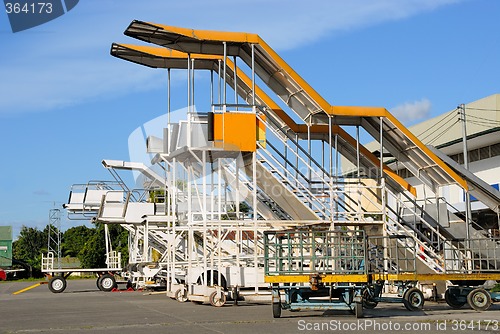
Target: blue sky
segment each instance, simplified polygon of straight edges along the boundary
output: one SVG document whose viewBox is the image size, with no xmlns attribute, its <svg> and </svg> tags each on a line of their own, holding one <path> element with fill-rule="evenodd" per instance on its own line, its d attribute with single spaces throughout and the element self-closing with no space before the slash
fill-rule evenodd
<svg viewBox="0 0 500 334">
<path fill-rule="evenodd" d="M 133 19 L 137 19 L 191 28 L 254 32 L 259 34 L 301 75 L 332 104 L 383 106 L 393 111 L 406 125 L 452 110 L 458 105 L 500 92 L 500 2 L 495 0 L 310 0 L 182 1 L 82 0 L 72 11 L 49 23 L 23 32 L 12 34 L 5 12 L 0 13 L 0 137 L 3 154 L 0 177 L 0 225 L 12 225 L 16 235 L 22 225 L 44 227 L 47 223 L 49 209 L 66 201 L 71 184 L 110 178 L 99 162 L 103 159 L 128 160 L 128 137 L 138 126 L 166 112 L 165 72 L 146 68 L 111 57 L 108 52 L 112 42 L 140 43 L 125 37 L 123 31 Z M 173 92 L 184 90 L 185 83 L 182 74 L 176 74 Z M 173 99 L 172 109 L 185 107 L 185 99 Z M 65 222 L 64 229 L 81 222 Z"/>
</svg>

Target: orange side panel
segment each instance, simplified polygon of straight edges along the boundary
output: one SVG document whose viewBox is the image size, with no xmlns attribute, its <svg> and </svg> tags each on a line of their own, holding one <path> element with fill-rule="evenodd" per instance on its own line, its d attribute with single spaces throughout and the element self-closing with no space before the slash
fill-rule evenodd
<svg viewBox="0 0 500 334">
<path fill-rule="evenodd" d="M 227 113 L 217 114 L 214 115 L 214 143 L 216 147 L 231 151 L 236 151 L 253 152 L 256 150 L 257 130 L 258 132 L 256 114 L 247 113 L 225 112 Z"/>
<path fill-rule="evenodd" d="M 216 145 L 216 147 L 223 147 L 216 144 L 221 144 L 223 139 L 223 115 L 225 114 L 217 113 L 215 114 L 214 115 L 214 141 Z"/>
<path fill-rule="evenodd" d="M 263 120 L 257 119 L 257 132 L 256 134 L 257 138 L 256 138 L 260 145 L 262 145 L 265 149 L 266 147 L 266 125 L 265 127 L 266 116 L 263 114 L 259 117 Z"/>
</svg>

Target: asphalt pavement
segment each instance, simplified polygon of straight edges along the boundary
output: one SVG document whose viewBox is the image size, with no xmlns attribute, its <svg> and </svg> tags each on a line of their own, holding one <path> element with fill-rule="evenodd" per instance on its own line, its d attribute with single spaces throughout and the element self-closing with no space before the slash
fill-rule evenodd
<svg viewBox="0 0 500 334">
<path fill-rule="evenodd" d="M 500 303 L 494 304 L 488 311 L 476 312 L 467 306 L 458 310 L 450 309 L 446 303 L 426 302 L 423 310 L 416 312 L 407 311 L 402 304 L 382 304 L 371 310 L 365 310 L 365 319 L 355 319 L 351 313 L 338 311 L 316 312 L 295 312 L 283 311 L 281 319 L 273 319 L 271 304 L 261 304 L 240 302 L 238 307 L 231 304 L 218 308 L 207 305 L 197 305 L 190 302 L 180 303 L 167 297 L 163 294 L 149 294 L 145 292 L 102 292 L 96 289 L 95 280 L 69 280 L 66 291 L 59 294 L 50 293 L 47 285 L 42 285 L 16 295 L 12 293 L 33 285 L 37 282 L 12 282 L 0 283 L 0 333 L 117 333 L 121 334 L 136 333 L 180 333 L 184 334 L 219 333 L 255 334 L 260 333 L 302 333 L 306 332 L 359 333 L 397 332 L 406 333 L 468 333 L 472 332 L 491 333 L 500 333 Z"/>
</svg>

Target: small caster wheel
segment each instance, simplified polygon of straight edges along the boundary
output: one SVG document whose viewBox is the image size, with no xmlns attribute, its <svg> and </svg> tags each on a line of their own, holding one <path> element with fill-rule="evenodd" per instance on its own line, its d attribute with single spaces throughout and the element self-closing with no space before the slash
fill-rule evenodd
<svg viewBox="0 0 500 334">
<path fill-rule="evenodd" d="M 448 305 L 452 308 L 455 309 L 459 309 L 463 307 L 465 305 L 466 301 L 459 301 L 456 295 L 449 289 L 448 288 L 445 292 L 445 300 Z"/>
<path fill-rule="evenodd" d="M 175 293 L 175 299 L 179 302 L 183 303 L 188 301 L 187 292 L 187 290 L 183 289 L 178 289 Z"/>
<path fill-rule="evenodd" d="M 272 304 L 273 318 L 280 318 L 281 316 L 281 311 L 282 307 L 281 306 L 281 302 L 277 302 L 279 303 L 274 303 Z"/>
<path fill-rule="evenodd" d="M 65 278 L 61 276 L 55 276 L 51 278 L 49 282 L 49 290 L 54 293 L 61 293 L 66 289 L 67 283 Z"/>
<path fill-rule="evenodd" d="M 100 281 L 100 285 L 99 287 L 101 291 L 109 292 L 115 288 L 117 287 L 116 281 L 113 275 L 109 274 L 105 274 L 101 276 Z"/>
<path fill-rule="evenodd" d="M 492 303 L 490 294 L 485 290 L 481 288 L 478 288 L 473 290 L 468 294 L 467 299 L 468 302 L 471 307 L 472 308 L 477 311 L 483 311 L 488 310 Z"/>
<path fill-rule="evenodd" d="M 224 292 L 221 292 L 213 291 L 209 297 L 210 304 L 213 306 L 218 307 L 219 307 L 223 306 L 226 302 L 226 296 Z"/>
<path fill-rule="evenodd" d="M 404 293 L 403 300 L 404 305 L 407 310 L 412 311 L 422 310 L 424 303 L 424 297 L 422 293 L 419 289 L 415 288 L 411 288 Z"/>
<path fill-rule="evenodd" d="M 363 304 L 362 302 L 360 303 L 355 303 L 354 309 L 355 317 L 359 319 L 364 317 L 363 308 Z"/>
</svg>

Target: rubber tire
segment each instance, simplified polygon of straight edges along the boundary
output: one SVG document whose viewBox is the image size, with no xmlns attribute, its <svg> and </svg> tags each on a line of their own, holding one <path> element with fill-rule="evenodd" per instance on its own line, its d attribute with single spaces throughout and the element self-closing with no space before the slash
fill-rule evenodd
<svg viewBox="0 0 500 334">
<path fill-rule="evenodd" d="M 417 311 L 422 309 L 425 301 L 424 298 L 423 293 L 417 288 L 411 288 L 404 293 L 403 299 L 403 303 L 406 309 L 410 311 Z"/>
<path fill-rule="evenodd" d="M 217 307 L 223 307 L 226 302 L 226 296 L 224 292 L 221 293 L 221 298 L 217 298 L 218 293 L 219 292 L 215 291 L 210 294 L 209 299 L 211 305 Z"/>
<path fill-rule="evenodd" d="M 359 319 L 364 317 L 363 307 L 363 303 L 354 303 L 354 313 L 356 318 Z"/>
<path fill-rule="evenodd" d="M 175 300 L 177 300 L 179 302 L 183 303 L 188 301 L 187 292 L 187 290 L 184 290 L 184 293 L 182 293 L 182 289 L 178 289 L 175 293 Z"/>
<path fill-rule="evenodd" d="M 369 300 L 370 299 L 366 297 L 369 297 L 368 291 L 366 288 L 363 292 L 363 301 L 362 303 L 364 308 L 369 309 L 375 309 L 378 304 L 378 302 Z"/>
<path fill-rule="evenodd" d="M 51 278 L 49 282 L 49 290 L 53 293 L 61 293 L 66 289 L 67 285 L 66 279 L 64 277 L 60 276 L 55 276 Z"/>
<path fill-rule="evenodd" d="M 472 290 L 467 296 L 467 301 L 471 308 L 477 311 L 484 311 L 488 310 L 491 305 L 492 302 L 490 294 L 485 290 L 481 288 L 479 288 Z M 480 304 L 477 303 L 479 302 Z"/>
<path fill-rule="evenodd" d="M 109 274 L 105 274 L 101 276 L 99 284 L 100 285 L 99 287 L 101 291 L 109 292 L 113 290 L 113 289 L 117 287 L 116 281 L 113 275 Z"/>
<path fill-rule="evenodd" d="M 273 318 L 280 318 L 281 316 L 281 311 L 282 307 L 281 306 L 281 302 L 277 303 L 272 303 Z"/>
<path fill-rule="evenodd" d="M 102 277 L 102 275 L 98 277 L 96 281 L 96 285 L 99 290 L 101 290 L 100 286 L 100 282 Z"/>
<path fill-rule="evenodd" d="M 455 309 L 459 309 L 463 307 L 466 303 L 467 302 L 458 302 L 455 296 L 451 293 L 449 289 L 446 289 L 444 297 L 446 302 L 451 308 Z"/>
</svg>

